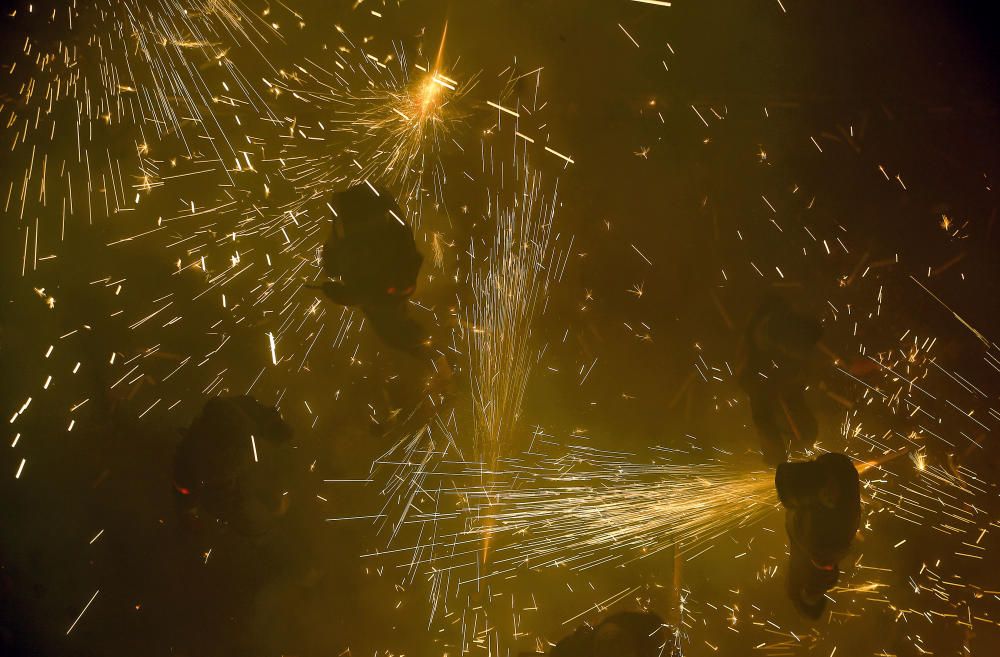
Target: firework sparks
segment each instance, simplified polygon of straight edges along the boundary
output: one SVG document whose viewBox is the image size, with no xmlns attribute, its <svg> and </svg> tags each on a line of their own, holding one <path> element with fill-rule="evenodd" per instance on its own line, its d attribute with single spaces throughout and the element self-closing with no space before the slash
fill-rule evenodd
<svg viewBox="0 0 1000 657">
<path fill-rule="evenodd" d="M 7 19 L 20 31 L 0 107 L 11 152 L 4 170 L 11 260 L 28 299 L 14 311 L 44 327 L 30 355 L 41 371 L 18 381 L 8 411 L 11 455 L 7 481 L 24 489 L 51 473 L 51 462 L 27 452 L 58 431 L 89 438 L 112 433 L 92 419 L 120 415 L 179 427 L 203 398 L 237 391 L 269 398 L 325 449 L 351 430 L 344 407 L 356 406 L 378 441 L 399 433 L 365 476 L 324 480 L 378 492 L 373 511 L 326 494 L 314 499 L 342 507 L 329 526 L 373 524 L 380 547 L 366 556 L 379 576 L 401 572 L 383 606 L 406 610 L 408 589 L 426 596 L 429 626 L 448 652 L 500 655 L 528 644 L 543 652 L 553 637 L 538 613 L 551 589 L 567 589 L 571 606 L 557 603 L 559 632 L 620 604 L 654 609 L 655 588 L 669 588 L 678 600 L 670 622 L 693 651 L 728 652 L 736 641 L 768 655 L 846 654 L 838 639 L 862 618 L 881 614 L 902 627 L 943 627 L 966 635 L 997 626 L 998 586 L 985 574 L 997 533 L 995 482 L 983 474 L 998 419 L 992 377 L 1000 364 L 987 322 L 948 285 L 966 279 L 964 249 L 927 264 L 895 252 L 858 254 L 858 245 L 873 242 L 856 231 L 812 211 L 830 197 L 778 172 L 789 153 L 753 135 L 754 167 L 778 178 L 748 192 L 747 209 L 727 214 L 715 188 L 700 201 L 716 233 L 700 259 L 719 261 L 708 305 L 728 329 L 715 334 L 699 316 L 690 376 L 662 407 L 686 421 L 701 406 L 719 433 L 702 441 L 732 458 L 726 438 L 750 420 L 733 386 L 731 343 L 740 323 L 740 300 L 759 283 L 789 291 L 805 285 L 824 313 L 826 362 L 807 392 L 823 402 L 820 438 L 803 452 L 845 451 L 863 474 L 864 517 L 859 552 L 830 596 L 830 622 L 804 629 L 768 607 L 786 563 L 771 475 L 666 437 L 649 464 L 634 453 L 598 449 L 636 431 L 575 431 L 563 442 L 528 422 L 585 424 L 612 403 L 637 404 L 646 391 L 631 387 L 636 359 L 606 328 L 550 309 L 575 242 L 568 232 L 552 170 L 600 169 L 605 154 L 579 138 L 560 143 L 562 126 L 550 127 L 538 97 L 542 66 L 523 74 L 516 63 L 496 76 L 503 88 L 486 100 L 491 77 L 442 33 L 426 50 L 386 38 L 391 29 L 356 39 L 339 26 L 330 46 L 287 64 L 283 24 L 304 26 L 304 17 L 281 2 L 257 12 L 239 0 L 71 1 L 23 5 Z M 406 211 L 395 217 L 427 244 L 434 270 L 409 306 L 433 324 L 434 376 L 449 359 L 468 374 L 442 391 L 415 375 L 417 393 L 395 391 L 411 372 L 365 336 L 363 314 L 329 305 L 319 296 L 320 251 L 330 227 L 329 194 L 361 181 L 389 186 Z M 600 240 L 620 249 L 613 285 L 586 291 L 580 313 L 603 304 L 621 308 L 629 346 L 652 349 L 651 304 L 662 304 L 671 254 L 609 208 Z M 707 148 L 717 148 L 721 124 L 742 108 L 690 97 L 659 104 L 647 97 L 635 102 L 656 131 L 677 120 Z M 637 0 L 604 25 L 627 58 L 651 57 L 659 42 L 628 11 L 670 16 L 668 1 Z M 837 125 L 794 134 L 795 149 L 826 162 L 846 143 L 859 154 L 860 131 Z M 963 209 L 933 209 L 933 233 L 959 245 L 975 235 Z M 70 602 L 73 640 L 106 609 L 90 585 Z M 631 166 L 657 167 L 666 133 L 618 145 Z M 920 177 L 865 161 L 865 173 L 911 201 Z M 582 399 L 525 410 L 532 385 L 564 381 Z M 716 566 L 726 549 L 735 571 L 711 573 L 726 585 L 704 597 L 687 570 Z M 381 24 L 393 3 L 355 3 L 350 11 Z M 673 555 L 673 581 L 639 574 Z M 924 654 L 938 648 L 909 628 L 903 641 Z M 107 543 L 103 521 L 84 535 L 97 550 Z M 954 344 L 970 333 L 975 339 L 973 358 Z M 572 113 L 593 118 L 583 99 L 573 99 Z M 250 458 L 258 463 L 258 440 L 250 434 Z"/>
<path fill-rule="evenodd" d="M 560 278 L 567 259 L 550 248 L 557 195 L 550 200 L 540 197 L 541 181 L 536 175 L 525 179 L 523 193 L 517 197 L 513 208 L 495 210 L 496 231 L 485 272 L 474 271 L 472 278 L 473 299 L 467 311 L 470 370 L 475 421 L 476 455 L 492 470 L 507 447 L 520 412 L 529 377 L 536 360 L 533 331 L 536 320 L 544 310 L 549 284 Z"/>
</svg>

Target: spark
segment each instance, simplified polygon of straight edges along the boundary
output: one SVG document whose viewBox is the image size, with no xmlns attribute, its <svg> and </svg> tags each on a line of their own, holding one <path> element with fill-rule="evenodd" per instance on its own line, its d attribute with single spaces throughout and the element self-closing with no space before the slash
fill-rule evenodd
<svg viewBox="0 0 1000 657">
<path fill-rule="evenodd" d="M 640 47 L 638 43 L 620 23 L 619 22 L 618 26 L 634 45 L 638 48 Z"/>
<path fill-rule="evenodd" d="M 89 607 L 93 602 L 96 598 L 99 592 L 99 588 L 88 601 L 80 613 L 66 631 L 66 635 L 69 635 L 81 619 Z"/>
<path fill-rule="evenodd" d="M 272 332 L 268 332 L 267 334 L 269 342 L 270 351 L 272 363 L 273 365 L 277 365 L 276 349 L 275 338 Z"/>
</svg>

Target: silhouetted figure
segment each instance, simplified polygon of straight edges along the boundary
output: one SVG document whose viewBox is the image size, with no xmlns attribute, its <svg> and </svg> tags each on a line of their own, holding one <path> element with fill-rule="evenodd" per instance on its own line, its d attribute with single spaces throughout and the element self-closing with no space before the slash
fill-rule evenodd
<svg viewBox="0 0 1000 657">
<path fill-rule="evenodd" d="M 786 460 L 790 444 L 804 446 L 814 444 L 818 431 L 816 419 L 805 401 L 804 392 L 807 382 L 808 367 L 822 333 L 822 326 L 819 321 L 795 312 L 782 299 L 770 298 L 765 301 L 751 318 L 745 336 L 745 361 L 738 377 L 739 383 L 749 397 L 754 425 L 758 433 L 765 462 L 773 466 Z"/>
<path fill-rule="evenodd" d="M 846 556 L 860 524 L 860 485 L 858 472 L 849 458 L 840 453 L 827 453 L 811 461 L 778 464 L 774 483 L 780 500 L 787 510 L 786 529 L 789 540 L 790 563 L 787 579 L 788 593 L 797 609 L 808 617 L 819 618 L 826 605 L 825 593 L 837 583 L 840 572 L 837 563 Z"/>
<path fill-rule="evenodd" d="M 266 406 L 248 396 L 216 397 L 209 400 L 184 434 L 175 454 L 173 481 L 179 509 L 186 519 L 193 522 L 220 522 L 245 535 L 262 535 L 287 508 L 288 500 L 287 494 L 293 479 L 293 451 L 290 445 L 292 430 L 282 419 L 275 408 Z"/>
<path fill-rule="evenodd" d="M 331 203 L 335 215 L 331 237 L 323 247 L 323 267 L 330 280 L 321 285 L 325 295 L 337 304 L 359 307 L 375 331 L 388 345 L 407 351 L 418 349 L 423 338 L 421 327 L 407 312 L 407 300 L 414 291 L 423 258 L 417 249 L 410 227 L 405 222 L 403 212 L 388 191 L 363 183 L 334 194 Z"/>
<path fill-rule="evenodd" d="M 571 635 L 558 642 L 548 654 L 552 657 L 674 657 L 679 654 L 675 649 L 675 631 L 656 614 L 649 612 L 619 612 L 608 617 L 596 626 L 584 625 L 580 627 Z"/>
</svg>

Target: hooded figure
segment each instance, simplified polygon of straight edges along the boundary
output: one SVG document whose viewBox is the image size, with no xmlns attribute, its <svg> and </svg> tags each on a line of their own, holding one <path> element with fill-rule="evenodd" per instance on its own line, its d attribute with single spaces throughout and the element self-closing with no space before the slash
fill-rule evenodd
<svg viewBox="0 0 1000 657">
<path fill-rule="evenodd" d="M 809 445 L 814 442 L 818 432 L 816 419 L 807 405 L 804 396 L 808 366 L 822 333 L 822 326 L 819 321 L 795 312 L 783 300 L 769 297 L 751 317 L 745 336 L 745 361 L 738 377 L 739 383 L 749 397 L 753 421 L 760 439 L 765 462 L 773 466 L 787 460 L 789 444 Z"/>
<path fill-rule="evenodd" d="M 406 350 L 417 349 L 422 337 L 420 325 L 408 315 L 406 302 L 415 289 L 423 258 L 417 249 L 411 229 L 405 222 L 403 212 L 390 194 L 386 190 L 363 183 L 333 194 L 331 205 L 335 215 L 332 234 L 323 247 L 323 269 L 330 279 L 321 286 L 326 296 L 338 304 L 357 307 L 363 312 L 378 335 L 391 346 Z"/>
<path fill-rule="evenodd" d="M 656 614 L 649 612 L 619 612 L 608 617 L 596 626 L 583 625 L 571 635 L 560 641 L 549 653 L 550 657 L 673 657 L 677 654 L 674 649 L 674 631 Z"/>
<path fill-rule="evenodd" d="M 790 562 L 787 583 L 789 596 L 800 611 L 811 618 L 818 618 L 823 612 L 826 602 L 825 593 L 835 585 L 839 578 L 838 562 L 845 557 L 859 528 L 861 514 L 859 477 L 855 466 L 847 456 L 839 453 L 827 453 L 812 461 L 779 464 L 776 470 L 775 485 L 779 499 L 786 510 L 786 529 L 789 540 Z"/>
<path fill-rule="evenodd" d="M 229 525 L 242 534 L 257 535 L 265 533 L 287 508 L 287 493 L 293 480 L 293 451 L 290 445 L 292 432 L 275 408 L 266 406 L 248 396 L 216 397 L 209 400 L 184 434 L 175 454 L 173 480 L 179 510 L 191 521 L 214 520 Z"/>
</svg>

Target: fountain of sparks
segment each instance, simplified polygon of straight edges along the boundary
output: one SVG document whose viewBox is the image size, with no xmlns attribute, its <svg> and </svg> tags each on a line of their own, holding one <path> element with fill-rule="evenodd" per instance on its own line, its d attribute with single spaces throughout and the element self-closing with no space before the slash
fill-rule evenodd
<svg viewBox="0 0 1000 657">
<path fill-rule="evenodd" d="M 541 194 L 542 184 L 539 175 L 524 174 L 523 191 L 515 197 L 512 208 L 494 204 L 495 233 L 484 271 L 473 268 L 471 276 L 472 301 L 465 311 L 474 422 L 475 454 L 487 471 L 493 470 L 510 445 L 514 429 L 520 414 L 529 377 L 537 359 L 534 337 L 535 322 L 544 311 L 550 284 L 561 279 L 568 256 L 551 248 L 553 219 L 558 202 L 557 192 L 548 199 Z"/>
</svg>

